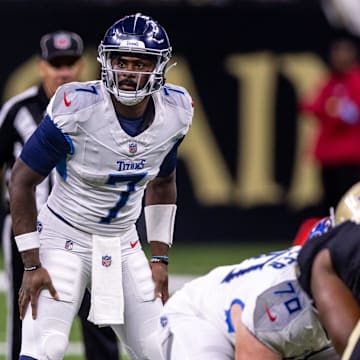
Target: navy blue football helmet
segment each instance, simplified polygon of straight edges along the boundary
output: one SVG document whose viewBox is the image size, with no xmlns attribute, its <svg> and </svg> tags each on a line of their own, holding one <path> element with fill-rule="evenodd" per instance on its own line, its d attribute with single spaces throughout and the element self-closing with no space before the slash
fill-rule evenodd
<svg viewBox="0 0 360 360">
<path fill-rule="evenodd" d="M 314 238 L 322 235 L 326 233 L 331 230 L 334 226 L 334 224 L 333 220 L 331 216 L 327 216 L 318 221 L 313 227 L 310 232 L 307 240 L 310 240 Z"/>
<path fill-rule="evenodd" d="M 117 100 L 126 105 L 131 106 L 139 103 L 147 96 L 159 90 L 165 81 L 164 75 L 166 66 L 171 57 L 172 49 L 166 31 L 153 19 L 140 13 L 127 16 L 117 21 L 106 31 L 105 35 L 98 48 L 98 60 L 101 64 L 102 72 L 102 79 L 107 90 L 116 97 Z M 111 57 L 114 53 L 137 54 L 154 56 L 156 60 L 156 65 L 152 72 L 130 72 L 138 74 L 137 87 L 135 91 L 128 91 L 120 90 L 118 84 L 118 73 L 125 70 L 114 70 L 111 63 Z M 148 76 L 147 84 L 140 89 L 140 80 L 141 76 Z"/>
</svg>

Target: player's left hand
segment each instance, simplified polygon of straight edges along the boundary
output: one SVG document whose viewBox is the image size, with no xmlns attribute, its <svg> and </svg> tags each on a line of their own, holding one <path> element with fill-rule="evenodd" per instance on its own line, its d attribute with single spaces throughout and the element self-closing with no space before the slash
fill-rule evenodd
<svg viewBox="0 0 360 360">
<path fill-rule="evenodd" d="M 32 313 L 32 318 L 35 320 L 37 316 L 37 310 L 39 294 L 42 289 L 48 289 L 51 295 L 55 300 L 59 300 L 59 296 L 54 287 L 51 279 L 46 269 L 42 267 L 34 271 L 25 271 L 23 275 L 22 285 L 19 291 L 19 297 L 18 301 L 19 305 L 20 319 L 23 320 L 25 316 L 26 310 L 30 302 Z"/>
<path fill-rule="evenodd" d="M 169 298 L 168 285 L 168 269 L 166 264 L 160 263 L 151 263 L 152 276 L 155 283 L 155 297 L 157 297 L 161 299 L 164 305 Z"/>
</svg>

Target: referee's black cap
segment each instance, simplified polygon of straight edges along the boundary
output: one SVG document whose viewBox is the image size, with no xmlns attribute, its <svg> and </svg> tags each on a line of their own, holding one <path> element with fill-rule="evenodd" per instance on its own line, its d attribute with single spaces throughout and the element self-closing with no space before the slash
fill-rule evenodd
<svg viewBox="0 0 360 360">
<path fill-rule="evenodd" d="M 58 31 L 46 34 L 41 37 L 40 44 L 41 53 L 40 54 L 41 59 L 50 62 L 55 59 L 59 57 L 72 57 L 75 59 L 80 58 L 83 54 L 84 49 L 83 42 L 82 38 L 76 33 L 63 30 Z"/>
</svg>

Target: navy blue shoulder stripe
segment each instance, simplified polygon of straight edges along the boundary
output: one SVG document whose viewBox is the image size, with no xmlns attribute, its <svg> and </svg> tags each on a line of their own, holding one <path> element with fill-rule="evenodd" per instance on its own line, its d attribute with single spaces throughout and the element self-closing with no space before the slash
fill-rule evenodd
<svg viewBox="0 0 360 360">
<path fill-rule="evenodd" d="M 163 88 L 165 95 L 169 96 L 167 95 L 169 95 L 169 91 L 171 91 L 179 93 L 184 95 L 185 93 L 182 91 L 178 89 L 172 88 L 168 86 L 164 86 Z"/>
<path fill-rule="evenodd" d="M 169 152 L 166 156 L 161 165 L 160 168 L 159 172 L 157 176 L 164 177 L 169 176 L 173 171 L 176 167 L 177 163 L 177 152 L 178 148 L 182 141 L 183 141 L 184 137 L 182 137 L 177 141 Z"/>
<path fill-rule="evenodd" d="M 46 115 L 24 146 L 20 156 L 23 161 L 31 168 L 35 171 L 44 176 L 47 176 L 55 166 L 65 158 L 67 154 L 74 154 L 74 149 L 73 144 L 70 138 L 67 134 L 62 133 L 60 129 L 55 124 L 51 119 L 49 115 Z"/>
</svg>

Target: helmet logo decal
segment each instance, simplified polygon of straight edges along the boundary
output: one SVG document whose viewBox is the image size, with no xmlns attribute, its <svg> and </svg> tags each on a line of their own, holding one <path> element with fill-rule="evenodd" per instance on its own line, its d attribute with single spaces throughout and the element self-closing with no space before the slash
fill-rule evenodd
<svg viewBox="0 0 360 360">
<path fill-rule="evenodd" d="M 330 217 L 329 216 L 323 218 L 315 224 L 313 228 L 311 230 L 308 237 L 308 240 L 312 239 L 318 236 L 320 236 L 326 233 L 333 228 L 333 225 Z"/>
<path fill-rule="evenodd" d="M 154 36 L 153 41 L 159 43 L 157 44 L 162 44 L 164 41 L 164 39 L 156 39 Z"/>
<path fill-rule="evenodd" d="M 128 47 L 132 47 L 145 48 L 145 46 L 144 42 L 136 40 L 125 40 L 120 42 L 120 48 L 121 46 Z"/>
</svg>

